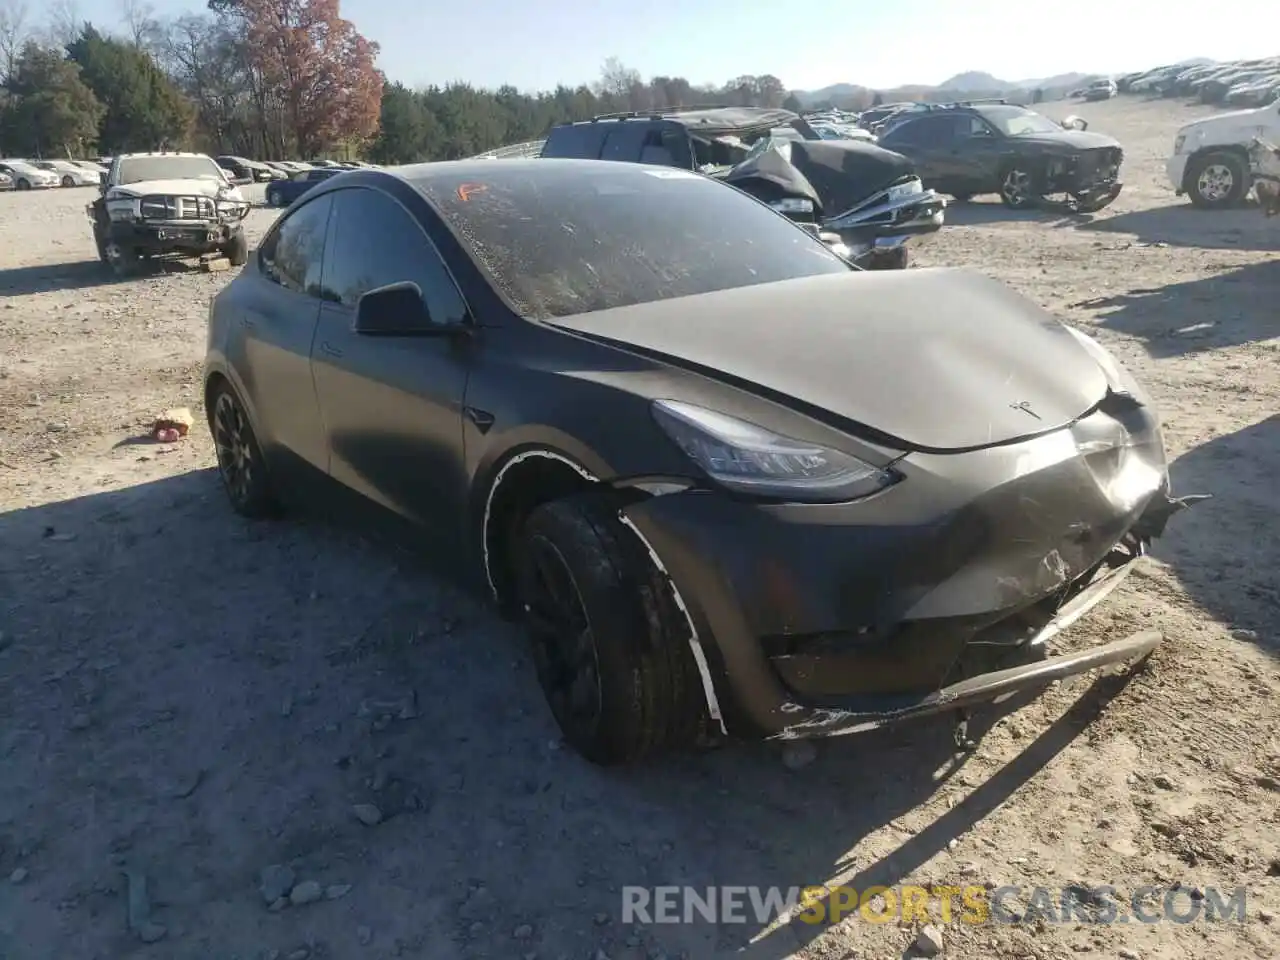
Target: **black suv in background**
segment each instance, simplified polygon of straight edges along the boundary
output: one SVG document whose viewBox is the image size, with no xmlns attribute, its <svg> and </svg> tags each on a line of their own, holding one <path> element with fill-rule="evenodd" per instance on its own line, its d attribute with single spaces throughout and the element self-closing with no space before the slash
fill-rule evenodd
<svg viewBox="0 0 1280 960">
<path fill-rule="evenodd" d="M 802 116 L 785 109 L 750 107 L 709 107 L 648 114 L 634 113 L 602 115 L 591 120 L 558 125 L 550 130 L 539 155 L 544 158 L 609 160 L 672 167 L 713 177 L 749 194 L 818 235 L 840 255 L 863 267 L 898 270 L 908 265 L 907 240 L 936 232 L 943 224 L 945 200 L 922 186 L 908 158 L 860 139 L 822 139 Z"/>
<path fill-rule="evenodd" d="M 745 157 L 749 143 L 777 128 L 791 127 L 807 138 L 818 136 L 792 111 L 760 108 L 709 108 L 650 114 L 628 113 L 601 115 L 591 120 L 557 125 L 550 130 L 541 152 L 542 157 L 576 159 L 599 159 L 664 165 L 705 172 L 734 165 Z"/>
<path fill-rule="evenodd" d="M 1074 212 L 1096 212 L 1111 203 L 1123 188 L 1118 175 L 1123 158 L 1122 146 L 1112 137 L 1087 131 L 1087 124 L 1078 119 L 1068 127 L 1024 107 L 999 101 L 975 101 L 927 107 L 882 134 L 878 145 L 911 158 L 924 184 L 963 201 L 980 194 L 998 194 L 1007 207 L 1018 209 L 1040 206 L 1062 206 Z M 1049 198 L 1059 193 L 1067 198 L 1057 203 Z"/>
</svg>

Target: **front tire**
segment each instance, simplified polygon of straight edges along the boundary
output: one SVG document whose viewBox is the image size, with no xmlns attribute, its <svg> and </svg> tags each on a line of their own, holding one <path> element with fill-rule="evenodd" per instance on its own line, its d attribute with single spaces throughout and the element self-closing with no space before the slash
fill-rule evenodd
<svg viewBox="0 0 1280 960">
<path fill-rule="evenodd" d="M 74 179 L 69 175 L 64 175 L 61 180 L 61 186 L 65 188 L 74 187 L 76 184 Z"/>
<path fill-rule="evenodd" d="M 1035 202 L 1036 198 L 1033 174 L 1023 165 L 1015 165 L 1006 169 L 1001 175 L 1000 197 L 1003 204 L 1008 208 L 1014 210 L 1029 209 Z"/>
<path fill-rule="evenodd" d="M 30 190 L 31 186 L 30 181 L 24 178 L 20 178 L 15 185 L 17 190 Z"/>
<path fill-rule="evenodd" d="M 222 247 L 222 251 L 232 266 L 240 267 L 246 264 L 248 260 L 248 247 L 247 238 L 242 230 L 232 235 L 227 243 Z"/>
<path fill-rule="evenodd" d="M 1226 209 L 1239 203 L 1249 188 L 1248 173 L 1242 158 L 1230 152 L 1211 152 L 1193 158 L 1187 169 L 1186 178 L 1187 193 L 1193 205 L 1202 209 Z"/>
<path fill-rule="evenodd" d="M 266 203 L 268 207 L 276 208 L 283 206 L 281 195 L 277 191 L 269 190 L 266 193 Z"/>
<path fill-rule="evenodd" d="M 263 455 L 243 405 L 230 384 L 222 383 L 214 391 L 210 399 L 209 418 L 215 446 L 220 477 L 233 509 L 249 519 L 262 519 L 274 516 L 279 512 L 279 504 L 272 488 Z"/>
<path fill-rule="evenodd" d="M 870 270 L 900 270 L 908 268 L 910 260 L 909 252 L 907 246 L 900 246 L 890 250 L 874 253 L 870 262 Z"/>
<path fill-rule="evenodd" d="M 705 699 L 687 636 L 688 626 L 664 575 L 656 568 L 638 537 L 618 520 L 618 502 L 613 496 L 590 493 L 547 503 L 535 509 L 524 524 L 516 546 L 517 597 L 532 644 L 538 678 L 555 719 L 568 743 L 589 761 L 601 765 L 625 764 L 659 752 L 693 745 L 706 727 Z"/>
<path fill-rule="evenodd" d="M 119 279 L 129 278 L 137 272 L 143 260 L 141 253 L 135 248 L 119 245 L 108 240 L 105 245 L 105 260 L 112 270 L 114 275 Z"/>
</svg>

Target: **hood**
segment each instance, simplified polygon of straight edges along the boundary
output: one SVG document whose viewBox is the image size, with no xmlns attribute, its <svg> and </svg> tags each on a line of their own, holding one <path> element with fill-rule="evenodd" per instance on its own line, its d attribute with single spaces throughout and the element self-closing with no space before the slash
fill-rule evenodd
<svg viewBox="0 0 1280 960">
<path fill-rule="evenodd" d="M 1076 150 L 1086 150 L 1112 148 L 1120 148 L 1121 144 L 1114 138 L 1105 134 L 1088 131 L 1063 129 L 1051 133 L 1017 136 L 1008 139 L 1014 142 L 1034 142 L 1049 145 L 1064 145 Z"/>
<path fill-rule="evenodd" d="M 132 196 L 137 197 L 149 195 L 180 196 L 200 196 L 238 201 L 243 201 L 244 197 L 236 187 L 221 183 L 211 178 L 200 178 L 196 179 L 178 179 L 143 181 L 110 187 L 110 196 Z"/>
<path fill-rule="evenodd" d="M 940 268 L 905 271 L 861 271 L 759 285 L 555 319 L 553 325 L 739 386 L 786 404 L 791 397 L 810 410 L 823 411 L 849 432 L 874 431 L 903 450 L 959 451 L 1007 443 L 1055 430 L 1084 415 L 1107 395 L 1108 377 L 1073 334 L 1039 306 L 1000 283 L 969 271 Z"/>
<path fill-rule="evenodd" d="M 795 196 L 806 197 L 816 195 L 826 216 L 832 217 L 843 213 L 897 182 L 914 175 L 913 165 L 905 156 L 865 141 L 847 140 L 786 140 L 782 145 L 787 157 L 780 149 L 769 149 L 733 168 L 722 178 L 729 183 L 742 183 L 754 179 L 767 180 Z"/>
<path fill-rule="evenodd" d="M 1219 125 L 1254 125 L 1261 121 L 1261 114 L 1271 110 L 1270 106 L 1261 108 L 1253 108 L 1224 112 L 1186 124 L 1178 129 L 1177 134 L 1189 135 L 1201 130 L 1206 130 Z"/>
</svg>

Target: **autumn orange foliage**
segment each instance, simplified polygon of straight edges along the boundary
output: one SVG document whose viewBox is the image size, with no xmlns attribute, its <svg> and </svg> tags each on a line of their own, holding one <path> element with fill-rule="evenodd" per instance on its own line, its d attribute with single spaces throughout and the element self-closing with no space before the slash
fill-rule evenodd
<svg viewBox="0 0 1280 960">
<path fill-rule="evenodd" d="M 238 0 L 235 11 L 245 20 L 248 56 L 264 87 L 277 97 L 286 129 L 300 156 L 312 156 L 342 141 L 367 139 L 377 133 L 384 79 L 374 65 L 379 46 L 359 34 L 353 23 L 340 17 L 339 0 Z"/>
</svg>

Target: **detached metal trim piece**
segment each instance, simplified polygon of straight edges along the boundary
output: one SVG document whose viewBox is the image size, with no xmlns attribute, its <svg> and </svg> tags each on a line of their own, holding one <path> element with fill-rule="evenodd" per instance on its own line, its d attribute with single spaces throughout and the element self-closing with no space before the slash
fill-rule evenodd
<svg viewBox="0 0 1280 960">
<path fill-rule="evenodd" d="M 887 724 L 911 718 L 933 715 L 993 701 L 1005 695 L 1116 663 L 1146 659 L 1164 639 L 1160 631 L 1142 631 L 1124 639 L 1074 653 L 1049 658 L 1042 661 L 992 672 L 957 682 L 919 699 L 867 697 L 854 709 L 824 712 L 816 719 L 794 725 L 769 739 L 794 739 L 804 736 L 836 736 L 874 729 Z"/>
<path fill-rule="evenodd" d="M 630 518 L 620 511 L 618 515 L 619 521 L 633 533 L 647 551 L 652 562 L 671 587 L 673 599 L 683 614 L 689 630 L 688 644 L 700 675 L 707 707 L 710 717 L 718 722 L 722 733 L 727 735 L 728 731 L 718 699 L 709 665 L 690 611 L 668 571 L 652 545 Z"/>
<path fill-rule="evenodd" d="M 674 600 L 684 617 L 689 630 L 688 642 L 700 676 L 709 715 L 718 722 L 722 732 L 727 734 L 727 729 L 719 703 L 709 665 L 690 611 L 665 566 L 652 546 L 630 519 L 619 511 L 618 520 L 633 533 L 643 546 L 657 569 L 670 585 Z M 481 530 L 483 563 L 488 584 L 495 600 L 499 599 L 499 592 L 491 567 L 488 547 L 489 539 L 488 535 L 492 506 L 498 488 L 508 471 L 519 463 L 531 458 L 541 458 L 556 461 L 572 469 L 589 482 L 600 483 L 600 479 L 578 463 L 558 453 L 540 447 L 523 451 L 507 460 L 496 474 L 486 499 Z"/>
</svg>

